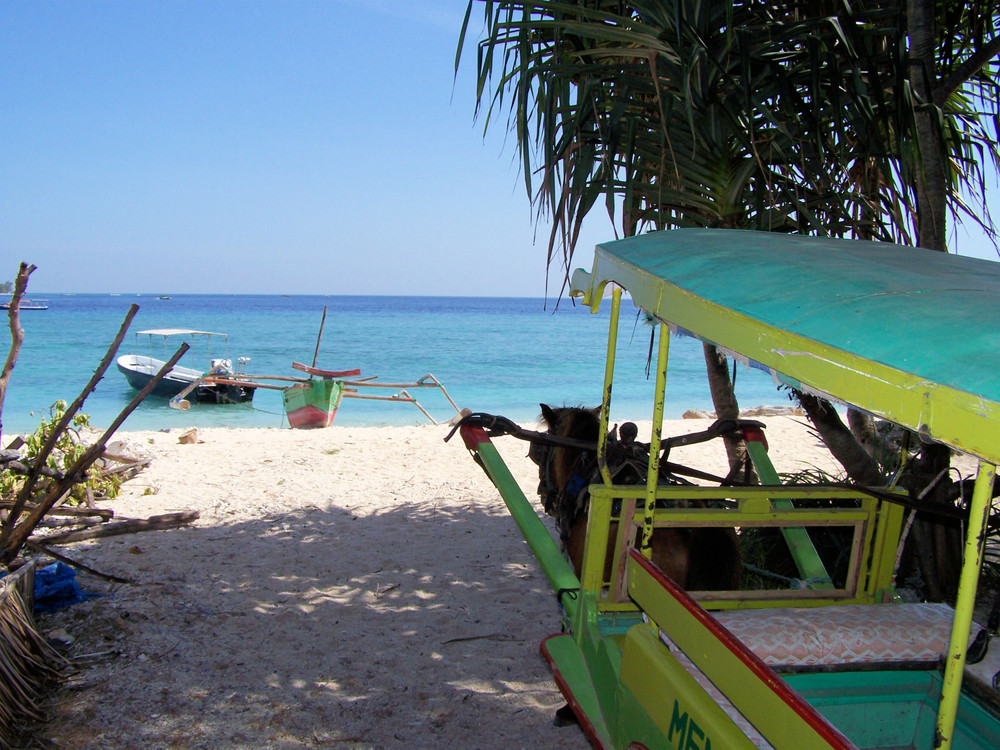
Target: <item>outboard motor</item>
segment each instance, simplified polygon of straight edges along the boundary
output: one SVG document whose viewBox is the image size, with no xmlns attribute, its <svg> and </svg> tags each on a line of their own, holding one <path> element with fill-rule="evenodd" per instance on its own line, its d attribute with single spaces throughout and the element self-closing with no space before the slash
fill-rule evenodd
<svg viewBox="0 0 1000 750">
<path fill-rule="evenodd" d="M 220 374 L 232 373 L 232 362 L 228 359 L 211 359 L 211 370 L 216 371 Z M 222 371 L 219 371 L 220 367 Z"/>
</svg>

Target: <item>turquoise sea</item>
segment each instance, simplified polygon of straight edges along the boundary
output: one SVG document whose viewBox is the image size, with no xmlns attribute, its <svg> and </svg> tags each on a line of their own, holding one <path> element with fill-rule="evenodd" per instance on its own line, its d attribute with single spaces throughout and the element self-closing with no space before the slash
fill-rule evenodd
<svg viewBox="0 0 1000 750">
<path fill-rule="evenodd" d="M 214 341 L 211 353 L 196 340 L 180 364 L 200 370 L 208 369 L 210 357 L 250 357 L 247 373 L 295 376 L 292 360 L 312 364 L 324 308 L 327 314 L 316 366 L 332 370 L 357 368 L 386 382 L 411 382 L 428 373 L 438 377 L 459 407 L 505 415 L 524 424 L 534 423 L 540 403 L 596 405 L 600 401 L 610 303 L 597 316 L 571 302 L 524 298 L 240 295 L 172 295 L 166 300 L 154 295 L 32 294 L 32 299 L 46 298 L 49 310 L 21 312 L 25 339 L 2 407 L 3 433 L 33 431 L 55 401 L 75 399 L 98 367 L 133 303 L 140 307 L 118 353 L 149 353 L 148 338 L 134 332 L 154 328 L 186 328 L 227 333 L 228 352 Z M 198 426 L 287 428 L 279 392 L 259 390 L 251 405 L 193 405 L 187 413 L 169 409 L 164 399 L 147 398 L 123 425 L 122 430 L 144 430 Z M 612 419 L 649 419 L 652 379 L 645 376 L 651 329 L 638 319 L 630 303 L 623 302 Z M 678 418 L 685 409 L 711 409 L 700 344 L 684 337 L 672 338 L 666 417 Z M 429 423 L 412 404 L 344 399 L 335 424 L 359 426 L 402 425 Z M 113 364 L 82 409 L 96 426 L 106 428 L 135 395 Z M 743 407 L 788 403 L 765 373 L 738 367 L 737 394 Z M 434 390 L 410 390 L 438 422 L 455 415 L 447 401 Z M 153 356 L 167 360 L 174 348 L 154 351 Z"/>
</svg>

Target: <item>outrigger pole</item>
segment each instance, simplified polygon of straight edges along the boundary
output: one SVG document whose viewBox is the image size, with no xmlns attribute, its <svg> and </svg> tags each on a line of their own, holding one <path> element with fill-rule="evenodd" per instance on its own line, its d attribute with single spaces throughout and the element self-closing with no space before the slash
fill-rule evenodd
<svg viewBox="0 0 1000 750">
<path fill-rule="evenodd" d="M 348 398 L 412 403 L 435 425 L 440 424 L 404 389 L 411 388 L 436 388 L 440 391 L 455 410 L 456 414 L 461 414 L 461 410 L 453 400 L 438 379 L 433 374 L 426 374 L 413 383 L 387 383 L 362 380 L 344 381 L 345 390 L 343 397 Z M 402 389 L 390 396 L 382 396 L 357 393 L 357 388 L 385 388 Z"/>
</svg>

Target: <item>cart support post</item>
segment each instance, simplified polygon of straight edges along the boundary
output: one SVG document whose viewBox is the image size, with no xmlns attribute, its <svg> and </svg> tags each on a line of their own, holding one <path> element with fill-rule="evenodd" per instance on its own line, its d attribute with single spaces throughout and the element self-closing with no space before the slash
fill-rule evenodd
<svg viewBox="0 0 1000 750">
<path fill-rule="evenodd" d="M 607 442 L 615 362 L 621 301 L 621 287 L 613 286 L 612 303 L 610 319 L 605 372 L 600 419 L 600 426 L 598 438 L 598 465 L 602 480 L 605 486 L 610 486 L 612 482 L 607 465 Z"/>
<path fill-rule="evenodd" d="M 645 558 L 650 559 L 652 554 L 651 539 L 653 533 L 656 502 L 656 494 L 659 483 L 659 467 L 662 436 L 666 381 L 669 350 L 670 331 L 666 324 L 659 323 L 659 334 L 654 406 L 652 418 L 652 431 L 650 443 L 642 538 L 640 549 Z"/>
<path fill-rule="evenodd" d="M 959 700 L 978 581 L 985 548 L 985 533 L 996 469 L 995 465 L 980 460 L 979 468 L 970 508 L 969 522 L 950 642 L 945 668 L 934 747 L 946 750 L 951 748 Z"/>
</svg>

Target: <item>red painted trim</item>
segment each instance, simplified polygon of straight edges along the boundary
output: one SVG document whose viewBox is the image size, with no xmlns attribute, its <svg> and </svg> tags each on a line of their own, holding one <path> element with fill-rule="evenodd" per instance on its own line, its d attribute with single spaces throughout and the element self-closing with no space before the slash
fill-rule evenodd
<svg viewBox="0 0 1000 750">
<path fill-rule="evenodd" d="M 745 426 L 741 430 L 744 440 L 748 441 L 761 443 L 766 452 L 768 449 L 768 444 L 763 429 L 758 427 Z"/>
<path fill-rule="evenodd" d="M 468 450 L 475 452 L 481 444 L 490 444 L 490 438 L 483 428 L 472 425 L 463 425 L 460 429 L 460 433 Z"/>
<path fill-rule="evenodd" d="M 769 667 L 675 583 L 636 550 L 629 550 L 629 556 L 648 573 L 707 630 L 739 659 L 822 738 L 834 748 L 845 750 L 857 750 L 855 746 L 785 682 Z"/>
<path fill-rule="evenodd" d="M 326 378 L 332 378 L 353 377 L 361 375 L 361 369 L 356 369 L 341 371 L 330 371 L 317 368 L 297 362 L 293 361 L 292 368 L 309 374 L 320 376 Z"/>
<path fill-rule="evenodd" d="M 330 412 L 326 412 L 314 406 L 307 406 L 291 411 L 286 415 L 292 428 L 309 427 L 327 427 L 332 424 L 336 415 L 337 409 L 334 409 Z"/>
<path fill-rule="evenodd" d="M 594 726 L 585 712 L 576 700 L 568 683 L 559 670 L 554 659 L 547 650 L 546 644 L 549 639 L 567 635 L 565 634 L 554 634 L 544 639 L 540 645 L 540 651 L 550 666 L 555 681 L 559 689 L 576 716 L 581 728 L 592 744 L 598 750 L 604 750 L 607 746 L 603 743 L 598 735 Z"/>
</svg>

